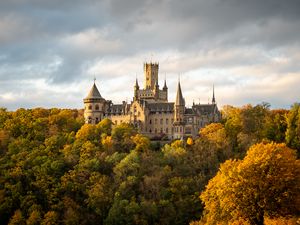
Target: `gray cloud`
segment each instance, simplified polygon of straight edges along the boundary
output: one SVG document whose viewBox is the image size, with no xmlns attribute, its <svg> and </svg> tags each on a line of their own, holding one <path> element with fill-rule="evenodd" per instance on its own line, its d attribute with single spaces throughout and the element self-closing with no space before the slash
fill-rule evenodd
<svg viewBox="0 0 300 225">
<path fill-rule="evenodd" d="M 121 102 L 120 96 L 133 97 L 131 87 L 136 75 L 142 80 L 142 62 L 152 59 L 160 62 L 161 79 L 166 72 L 170 86 L 170 99 L 174 95 L 178 73 L 183 75 L 186 97 L 190 103 L 193 98 L 209 99 L 212 83 L 216 84 L 220 92 L 220 104 L 238 104 L 259 101 L 262 94 L 275 106 L 287 107 L 300 98 L 299 94 L 290 88 L 295 82 L 299 82 L 300 70 L 299 64 L 300 36 L 300 2 L 296 0 L 279 1 L 279 0 L 254 1 L 228 0 L 192 0 L 188 1 L 174 0 L 106 0 L 102 1 L 92 0 L 85 1 L 73 0 L 5 0 L 0 2 L 0 105 L 10 108 L 42 106 L 47 107 L 55 105 L 61 106 L 62 101 L 68 107 L 80 107 L 82 97 L 89 87 L 88 82 L 96 75 L 105 96 L 117 102 Z M 71 105 L 62 100 L 66 85 L 77 85 L 68 100 Z M 263 88 L 260 81 L 264 77 L 270 83 L 268 87 Z M 39 87 L 34 85 L 35 80 L 43 81 L 44 87 Z M 39 98 L 31 98 L 32 93 L 41 93 Z M 21 97 L 11 93 L 22 93 Z M 266 94 L 260 90 L 270 90 Z M 247 88 L 254 91 L 244 92 Z M 50 101 L 48 94 L 53 96 Z"/>
</svg>

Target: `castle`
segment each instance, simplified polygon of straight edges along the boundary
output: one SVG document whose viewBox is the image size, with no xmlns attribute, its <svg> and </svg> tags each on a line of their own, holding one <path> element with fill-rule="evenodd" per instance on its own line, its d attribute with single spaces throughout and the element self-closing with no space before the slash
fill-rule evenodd
<svg viewBox="0 0 300 225">
<path fill-rule="evenodd" d="M 221 116 L 216 103 L 213 88 L 213 95 L 211 104 L 193 104 L 191 108 L 185 107 L 185 100 L 182 93 L 180 81 L 178 81 L 177 92 L 175 102 L 168 102 L 168 89 L 165 78 L 163 89 L 159 89 L 158 79 L 159 63 L 144 63 L 144 72 L 145 80 L 143 89 L 140 88 L 137 78 L 134 87 L 134 95 L 133 99 L 129 104 L 125 101 L 121 104 L 114 104 L 109 100 L 105 100 L 101 95 L 95 83 L 95 82 L 86 98 L 84 98 L 84 117 L 86 123 L 96 124 L 105 118 L 109 118 L 115 126 L 122 123 L 128 123 L 132 124 L 137 128 L 139 132 L 153 139 L 182 139 L 190 136 L 194 137 L 198 135 L 199 129 L 210 123 L 220 121 Z"/>
</svg>

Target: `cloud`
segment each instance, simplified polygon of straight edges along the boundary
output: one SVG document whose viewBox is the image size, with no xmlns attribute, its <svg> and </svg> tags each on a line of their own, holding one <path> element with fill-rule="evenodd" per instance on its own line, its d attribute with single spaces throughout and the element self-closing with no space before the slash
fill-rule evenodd
<svg viewBox="0 0 300 225">
<path fill-rule="evenodd" d="M 171 101 L 175 96 L 177 77 L 181 73 L 183 90 L 186 100 L 191 104 L 192 100 L 201 98 L 204 103 L 211 97 L 212 84 L 215 84 L 219 104 L 235 104 L 258 103 L 262 101 L 268 101 L 276 107 L 287 107 L 300 98 L 295 84 L 299 83 L 300 69 L 299 63 L 300 37 L 300 2 L 296 0 L 278 1 L 280 0 L 252 1 L 228 0 L 193 0 L 186 2 L 179 0 L 106 0 L 102 1 L 90 0 L 85 1 L 71 0 L 5 0 L 0 2 L 0 105 L 13 109 L 20 107 L 51 106 L 82 107 L 82 99 L 90 87 L 93 77 L 97 77 L 102 95 L 116 102 L 132 98 L 132 86 L 136 75 L 143 83 L 143 62 L 152 60 L 160 62 L 160 85 L 166 74 L 168 81 Z M 64 90 L 69 90 L 68 95 Z M 66 87 L 72 87 L 71 91 Z"/>
</svg>

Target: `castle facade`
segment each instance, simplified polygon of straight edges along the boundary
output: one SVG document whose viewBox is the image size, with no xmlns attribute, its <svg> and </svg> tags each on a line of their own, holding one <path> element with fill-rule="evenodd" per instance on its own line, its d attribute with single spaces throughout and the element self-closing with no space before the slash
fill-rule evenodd
<svg viewBox="0 0 300 225">
<path fill-rule="evenodd" d="M 144 63 L 144 88 L 140 88 L 137 78 L 134 87 L 134 95 L 133 99 L 129 104 L 125 101 L 121 104 L 113 104 L 112 101 L 104 99 L 101 95 L 95 83 L 95 82 L 86 98 L 84 98 L 84 117 L 86 123 L 95 124 L 99 123 L 103 118 L 108 118 L 116 125 L 123 123 L 128 123 L 132 124 L 137 128 L 139 132 L 153 139 L 182 139 L 190 136 L 194 137 L 198 135 L 199 129 L 210 123 L 220 121 L 221 115 L 219 111 L 215 100 L 214 91 L 211 104 L 193 104 L 191 108 L 185 107 L 185 100 L 182 93 L 180 81 L 178 81 L 177 92 L 175 102 L 168 102 L 168 88 L 165 79 L 163 88 L 161 90 L 158 83 L 158 79 L 159 63 Z"/>
</svg>

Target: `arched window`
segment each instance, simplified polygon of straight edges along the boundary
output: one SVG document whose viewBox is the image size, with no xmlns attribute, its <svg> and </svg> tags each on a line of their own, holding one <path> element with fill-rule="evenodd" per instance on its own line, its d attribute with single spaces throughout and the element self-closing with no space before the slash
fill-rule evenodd
<svg viewBox="0 0 300 225">
<path fill-rule="evenodd" d="M 96 105 L 95 108 L 97 110 L 99 110 L 99 105 Z"/>
<path fill-rule="evenodd" d="M 89 105 L 88 108 L 90 110 L 92 110 L 92 105 Z"/>
</svg>

